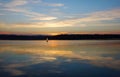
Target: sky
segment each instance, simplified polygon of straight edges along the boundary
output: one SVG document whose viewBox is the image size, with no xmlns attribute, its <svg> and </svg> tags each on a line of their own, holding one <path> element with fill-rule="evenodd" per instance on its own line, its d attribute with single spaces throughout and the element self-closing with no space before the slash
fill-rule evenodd
<svg viewBox="0 0 120 77">
<path fill-rule="evenodd" d="M 0 0 L 0 34 L 43 34 L 57 35 L 58 34 L 120 34 L 120 0 Z"/>
</svg>

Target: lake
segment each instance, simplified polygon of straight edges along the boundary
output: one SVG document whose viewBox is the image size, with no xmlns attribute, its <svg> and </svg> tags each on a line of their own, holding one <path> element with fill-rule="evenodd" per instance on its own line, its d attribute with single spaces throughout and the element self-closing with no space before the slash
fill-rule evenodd
<svg viewBox="0 0 120 77">
<path fill-rule="evenodd" d="M 120 40 L 68 40 L 60 40 L 62 41 L 54 40 L 50 40 L 49 42 L 43 41 L 45 40 L 41 41 L 37 40 L 38 41 L 18 41 L 0 40 L 0 77 L 120 77 Z"/>
</svg>

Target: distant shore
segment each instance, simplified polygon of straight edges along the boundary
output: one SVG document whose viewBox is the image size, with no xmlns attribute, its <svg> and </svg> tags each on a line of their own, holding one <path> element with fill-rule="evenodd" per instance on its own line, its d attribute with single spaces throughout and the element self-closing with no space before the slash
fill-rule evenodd
<svg viewBox="0 0 120 77">
<path fill-rule="evenodd" d="M 55 36 L 49 35 L 9 35 L 1 34 L 0 36 L 0 40 L 46 40 L 47 37 L 49 41 L 50 40 L 120 40 L 120 34 L 68 34 L 54 35 Z"/>
</svg>

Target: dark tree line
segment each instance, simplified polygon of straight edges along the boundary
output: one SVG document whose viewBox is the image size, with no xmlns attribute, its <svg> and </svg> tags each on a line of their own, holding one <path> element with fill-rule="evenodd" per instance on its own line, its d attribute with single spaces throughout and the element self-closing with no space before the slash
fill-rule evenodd
<svg viewBox="0 0 120 77">
<path fill-rule="evenodd" d="M 0 40 L 45 40 L 47 38 L 50 40 L 103 40 L 101 39 L 106 40 L 120 40 L 120 34 L 103 34 L 105 35 L 99 34 L 63 34 L 54 36 L 46 35 L 0 35 Z"/>
</svg>

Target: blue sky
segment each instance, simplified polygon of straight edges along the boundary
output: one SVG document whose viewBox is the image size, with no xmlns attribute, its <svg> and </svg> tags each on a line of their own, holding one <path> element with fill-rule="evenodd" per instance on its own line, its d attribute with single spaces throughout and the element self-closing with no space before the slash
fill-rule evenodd
<svg viewBox="0 0 120 77">
<path fill-rule="evenodd" d="M 84 34 L 98 34 L 96 33 L 105 34 L 120 34 L 120 0 L 0 0 L 0 34 L 54 34 L 68 33 L 73 34 L 77 33 Z"/>
</svg>

